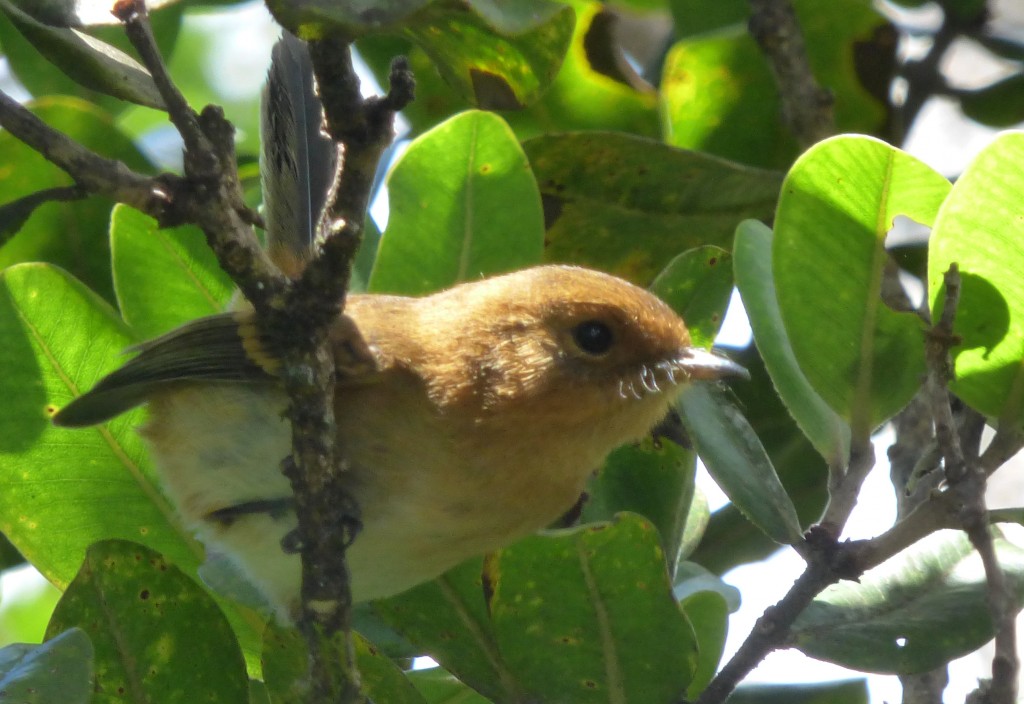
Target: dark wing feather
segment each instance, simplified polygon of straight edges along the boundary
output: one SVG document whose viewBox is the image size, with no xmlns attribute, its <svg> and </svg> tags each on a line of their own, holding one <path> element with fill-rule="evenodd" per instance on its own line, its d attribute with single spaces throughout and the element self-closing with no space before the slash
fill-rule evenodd
<svg viewBox="0 0 1024 704">
<path fill-rule="evenodd" d="M 139 354 L 123 366 L 102 379 L 95 387 L 63 408 L 54 416 L 53 421 L 57 426 L 78 427 L 101 423 L 144 402 L 153 391 L 168 383 L 192 380 L 217 381 L 268 381 L 273 379 L 264 368 L 272 366 L 268 361 L 263 367 L 259 362 L 262 355 L 258 343 L 243 344 L 243 335 L 252 335 L 253 326 L 239 321 L 238 315 L 229 313 L 199 319 L 131 349 Z"/>
<path fill-rule="evenodd" d="M 336 146 L 322 131 L 323 110 L 314 87 L 313 69 L 305 43 L 285 31 L 272 51 L 272 60 L 261 104 L 261 149 L 260 165 L 263 193 L 263 213 L 267 228 L 268 249 L 274 261 L 292 275 L 297 275 L 310 257 L 320 228 L 322 211 L 336 175 L 338 151 Z"/>
</svg>

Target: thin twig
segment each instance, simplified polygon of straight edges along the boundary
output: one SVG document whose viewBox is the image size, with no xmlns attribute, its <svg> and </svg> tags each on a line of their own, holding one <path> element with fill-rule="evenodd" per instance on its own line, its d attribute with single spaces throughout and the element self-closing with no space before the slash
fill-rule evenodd
<svg viewBox="0 0 1024 704">
<path fill-rule="evenodd" d="M 68 174 L 80 188 L 89 192 L 109 197 L 119 202 L 125 203 L 160 220 L 167 217 L 168 200 L 164 189 L 166 185 L 157 179 L 134 172 L 120 161 L 109 159 L 93 152 L 45 123 L 7 94 L 0 92 L 0 125 L 18 139 Z"/>
<path fill-rule="evenodd" d="M 836 539 L 840 536 L 854 508 L 863 483 L 875 464 L 874 448 L 869 436 L 868 437 L 852 438 L 850 461 L 846 467 L 836 465 L 830 466 L 828 494 L 829 502 L 819 525 Z"/>
<path fill-rule="evenodd" d="M 169 77 L 152 32 L 144 0 L 118 0 L 113 11 L 124 23 L 126 33 L 155 82 L 167 106 L 169 116 L 185 143 L 184 164 L 185 180 L 178 179 L 176 192 L 168 196 L 180 213 L 181 222 L 193 222 L 202 229 L 221 266 L 231 277 L 257 311 L 283 308 L 282 296 L 289 286 L 288 280 L 269 259 L 255 236 L 252 225 L 257 219 L 245 205 L 234 153 L 234 129 L 218 107 L 208 106 L 198 116 L 189 106 Z"/>
<path fill-rule="evenodd" d="M 76 185 L 49 188 L 34 192 L 0 206 L 0 222 L 3 226 L 0 230 L 0 248 L 15 236 L 25 222 L 39 206 L 52 202 L 66 202 L 85 199 L 89 195 L 86 190 Z"/>
<path fill-rule="evenodd" d="M 343 301 L 350 275 L 350 265 L 361 241 L 375 174 L 383 153 L 393 140 L 394 115 L 413 99 L 414 81 L 406 60 L 397 58 L 391 68 L 389 93 L 384 97 L 363 99 L 352 63 L 349 44 L 337 39 L 325 39 L 310 43 L 310 54 L 325 115 L 325 132 L 344 148 L 341 176 L 332 189 L 324 214 L 322 252 L 306 269 L 296 289 L 296 295 L 303 296 L 311 294 Z"/>
<path fill-rule="evenodd" d="M 144 0 L 118 0 L 110 12 L 123 23 L 126 34 L 149 72 L 166 106 L 169 118 L 183 139 L 186 150 L 192 157 L 185 162 L 186 175 L 217 178 L 219 170 L 216 163 L 208 161 L 216 156 L 216 149 L 201 129 L 198 115 L 193 111 L 170 77 L 157 45 L 150 25 Z M 189 168 L 196 170 L 189 175 Z"/>
<path fill-rule="evenodd" d="M 943 478 L 942 473 L 938 471 L 939 459 L 934 437 L 931 410 L 926 392 L 922 388 L 892 422 L 896 438 L 894 443 L 889 447 L 890 475 L 897 501 L 897 526 L 913 511 L 928 501 L 932 493 L 937 491 Z M 943 663 L 927 672 L 898 673 L 903 692 L 903 704 L 929 704 L 942 701 L 942 693 L 948 683 L 948 665 Z"/>
<path fill-rule="evenodd" d="M 960 278 L 957 266 L 954 262 L 944 276 L 945 292 L 942 314 L 930 332 L 927 347 L 928 374 L 926 384 L 931 400 L 937 440 L 942 451 L 947 482 L 960 504 L 959 516 L 963 529 L 980 556 L 985 569 L 988 587 L 988 605 L 996 632 L 991 684 L 987 690 L 987 701 L 1000 704 L 1011 704 L 1016 701 L 1018 663 L 1016 651 L 1015 616 L 1014 600 L 997 557 L 989 523 L 989 517 L 984 497 L 986 476 L 975 455 L 965 455 L 953 416 L 947 385 L 953 375 L 949 352 L 951 347 L 958 344 L 953 328 L 960 291 Z"/>
<path fill-rule="evenodd" d="M 749 30 L 768 60 L 780 94 L 784 120 L 802 147 L 806 148 L 834 134 L 833 95 L 817 83 L 809 62 L 802 34 L 792 4 L 787 0 L 750 0 L 752 12 L 749 22 Z"/>
<path fill-rule="evenodd" d="M 955 41 L 962 37 L 972 38 L 983 32 L 988 20 L 988 3 L 977 3 L 975 13 L 971 15 L 944 10 L 942 23 L 932 38 L 931 46 L 925 56 L 918 60 L 906 62 L 897 74 L 906 81 L 906 94 L 901 104 L 896 108 L 892 126 L 892 142 L 897 145 L 903 142 L 924 104 L 935 95 L 950 95 L 957 98 L 956 91 L 950 88 L 942 69 L 942 63 Z"/>
<path fill-rule="evenodd" d="M 812 531 L 808 535 L 807 546 L 801 551 L 809 560 L 803 573 L 779 602 L 767 609 L 757 621 L 752 631 L 734 655 L 697 699 L 695 704 L 719 704 L 726 700 L 741 680 L 772 651 L 785 645 L 793 622 L 822 590 L 841 579 L 859 576 L 851 571 L 842 546 L 825 533 Z"/>
</svg>

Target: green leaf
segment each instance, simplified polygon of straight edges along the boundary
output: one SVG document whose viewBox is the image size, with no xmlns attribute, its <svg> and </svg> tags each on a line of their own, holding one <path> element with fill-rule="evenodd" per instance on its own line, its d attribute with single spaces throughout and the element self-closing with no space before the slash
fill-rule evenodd
<svg viewBox="0 0 1024 704">
<path fill-rule="evenodd" d="M 49 626 L 50 634 L 76 625 L 89 634 L 96 652 L 96 691 L 140 701 L 194 702 L 200 699 L 222 702 L 247 702 L 248 682 L 244 660 L 230 625 L 213 600 L 193 581 L 159 554 L 127 541 L 103 541 L 90 547 L 81 569 L 59 603 Z"/>
<path fill-rule="evenodd" d="M 726 8 L 712 8 L 694 22 L 705 31 L 712 28 L 706 22 L 724 27 L 719 31 L 688 37 L 674 45 L 666 57 L 661 84 L 664 107 L 664 136 L 671 145 L 710 152 L 724 157 L 767 167 L 786 167 L 798 153 L 797 143 L 781 119 L 781 106 L 775 80 L 760 49 L 747 30 L 745 22 L 722 24 L 733 18 Z M 856 44 L 867 40 L 887 22 L 862 0 L 835 0 L 827 4 L 812 0 L 796 0 L 794 4 L 814 75 L 835 97 L 834 114 L 839 132 L 874 132 L 882 126 L 884 116 L 881 104 L 860 84 L 854 60 Z"/>
<path fill-rule="evenodd" d="M 114 113 L 130 108 L 160 117 L 166 123 L 166 115 L 146 108 L 140 108 L 119 98 L 92 90 L 75 81 L 54 64 L 19 31 L 4 12 L 0 11 L 0 46 L 12 72 L 34 97 L 62 96 L 83 98 L 101 109 Z M 75 11 L 74 3 L 80 6 L 86 3 L 57 2 L 44 3 L 33 0 L 3 0 L 9 5 L 16 7 L 50 29 L 74 27 L 85 31 L 91 39 L 83 39 L 77 44 L 88 46 L 87 42 L 95 40 L 127 56 L 131 56 L 133 51 L 122 27 L 110 13 L 111 3 L 100 0 L 87 12 Z M 174 49 L 182 19 L 184 3 L 156 8 L 154 4 L 146 3 L 150 10 L 150 22 L 162 56 L 170 56 Z M 93 21 L 103 13 L 112 22 L 106 26 L 100 26 Z M 79 22 L 79 17 L 86 20 L 85 25 Z"/>
<path fill-rule="evenodd" d="M 486 17 L 464 10 L 459 4 L 432 3 L 416 22 L 405 27 L 405 34 L 426 53 L 447 83 L 474 105 L 482 109 L 501 110 L 519 109 L 533 103 L 549 86 L 557 74 L 572 38 L 574 15 L 572 8 L 538 0 L 529 0 L 531 4 L 545 7 L 541 14 L 547 18 L 542 22 L 516 22 L 514 17 L 529 17 L 528 8 L 523 7 L 514 15 L 498 10 L 493 2 L 469 2 L 470 9 L 487 8 Z M 512 30 L 504 31 L 494 26 L 493 20 L 499 17 L 506 19 Z"/>
<path fill-rule="evenodd" d="M 1024 120 L 1024 74 L 1017 73 L 983 88 L 959 93 L 961 108 L 966 116 L 980 123 L 994 127 L 1011 127 Z"/>
<path fill-rule="evenodd" d="M 795 509 L 784 489 L 767 454 L 748 422 L 730 402 L 722 391 L 711 385 L 695 383 L 686 386 L 679 398 L 676 407 L 703 462 L 718 484 L 734 504 L 759 528 L 779 544 L 793 544 L 801 541 L 802 533 Z"/>
<path fill-rule="evenodd" d="M 697 659 L 694 631 L 672 596 L 655 527 L 634 514 L 622 514 L 611 524 L 592 525 L 525 539 L 497 553 L 486 569 L 493 592 L 488 604 L 501 653 L 532 699 L 576 703 L 622 701 L 641 703 L 678 701 L 692 677 Z"/>
<path fill-rule="evenodd" d="M 732 384 L 730 389 L 743 413 L 760 440 L 778 474 L 787 494 L 795 507 L 802 526 L 809 525 L 819 520 L 828 499 L 827 485 L 828 467 L 820 455 L 800 430 L 783 404 L 755 346 L 751 344 L 742 350 L 731 352 L 730 357 L 750 372 L 751 380 Z M 690 558 L 717 574 L 723 574 L 735 566 L 763 559 L 778 549 L 779 545 L 750 523 L 735 505 L 730 503 L 714 512 L 707 525 L 701 542 Z"/>
<path fill-rule="evenodd" d="M 624 446 L 611 453 L 600 473 L 587 485 L 589 497 L 583 508 L 581 519 L 588 522 L 611 519 L 618 512 L 629 511 L 642 515 L 653 523 L 658 530 L 667 559 L 669 573 L 674 574 L 695 493 L 696 452 L 683 448 L 668 440 L 662 440 L 656 444 L 649 438 L 638 444 Z"/>
<path fill-rule="evenodd" d="M 655 90 L 626 84 L 595 69 L 590 57 L 595 25 L 612 23 L 615 16 L 602 3 L 572 0 L 566 4 L 575 10 L 576 20 L 568 50 L 552 83 L 540 97 L 524 109 L 507 112 L 503 115 L 521 139 L 544 131 L 583 130 L 615 130 L 655 137 L 660 133 Z M 401 113 L 410 121 L 413 134 L 418 134 L 471 105 L 470 96 L 461 94 L 442 78 L 432 61 L 423 50 L 406 39 L 374 35 L 362 37 L 357 43 L 358 52 L 370 65 L 379 81 L 386 81 L 392 57 L 406 55 L 417 80 L 417 99 Z M 502 9 L 517 7 L 521 4 L 502 3 Z"/>
<path fill-rule="evenodd" d="M 133 340 L 116 313 L 81 284 L 59 269 L 35 263 L 11 267 L 0 274 L 0 335 L 6 384 L 12 396 L 0 411 L 3 429 L 0 468 L 5 489 L 0 496 L 0 529 L 39 570 L 59 587 L 66 586 L 77 569 L 89 544 L 107 538 L 146 539 L 181 564 L 197 564 L 202 549 L 183 532 L 166 500 L 159 493 L 151 466 L 134 428 L 139 423 L 139 413 L 125 414 L 104 427 L 75 431 L 52 427 L 48 418 L 62 405 L 91 386 L 118 362 L 117 354 Z"/>
<path fill-rule="evenodd" d="M 0 605 L 0 622 L 3 626 L 0 630 L 0 644 L 21 642 L 28 643 L 38 643 L 43 641 L 48 621 L 62 593 L 34 570 L 25 570 L 18 579 L 18 588 L 5 595 Z"/>
<path fill-rule="evenodd" d="M 753 684 L 741 685 L 729 695 L 729 704 L 868 704 L 870 700 L 866 679 L 804 684 Z"/>
<path fill-rule="evenodd" d="M 749 7 L 746 3 L 712 2 L 705 0 L 669 0 L 668 4 L 673 18 L 677 36 L 681 38 L 711 32 L 728 26 L 747 22 L 750 12 Z"/>
<path fill-rule="evenodd" d="M 500 117 L 487 112 L 471 111 L 455 117 L 415 140 L 395 167 L 389 181 L 390 215 L 385 235 L 381 241 L 370 282 L 371 292 L 420 294 L 446 288 L 458 282 L 540 263 L 543 242 L 543 228 L 540 198 L 529 165 L 512 132 Z"/>
<path fill-rule="evenodd" d="M 880 297 L 883 275 L 888 259 L 884 239 L 898 214 L 930 226 L 950 187 L 947 180 L 920 161 L 880 141 L 863 136 L 841 136 L 816 144 L 796 162 L 786 178 L 776 214 L 772 266 L 779 308 L 797 362 L 816 392 L 850 424 L 854 438 L 866 438 L 873 428 L 903 407 L 918 389 L 924 366 L 923 324 L 915 314 L 888 309 Z"/>
<path fill-rule="evenodd" d="M 685 561 L 680 563 L 673 590 L 674 597 L 681 603 L 698 594 L 707 593 L 713 593 L 723 599 L 727 612 L 735 612 L 741 605 L 741 595 L 738 589 L 725 582 L 719 577 L 701 565 L 690 561 Z"/>
<path fill-rule="evenodd" d="M 693 627 L 697 639 L 698 651 L 697 666 L 691 682 L 686 691 L 687 698 L 693 700 L 710 683 L 718 669 L 724 649 L 728 628 L 729 607 L 727 601 L 721 594 L 711 591 L 699 591 L 681 601 L 681 607 Z"/>
<path fill-rule="evenodd" d="M 114 300 L 111 281 L 107 231 L 112 202 L 96 196 L 85 200 L 70 202 L 49 202 L 36 209 L 25 223 L 0 223 L 1 229 L 19 229 L 18 233 L 0 248 L 0 269 L 19 262 L 47 261 L 64 267 L 110 301 Z M 37 117 L 90 149 L 123 162 L 132 169 L 148 173 L 152 168 L 136 147 L 114 124 L 110 115 L 85 101 L 69 97 L 52 97 L 35 101 L 28 106 Z M 4 155 L 4 168 L 0 170 L 0 199 L 7 203 L 45 189 L 71 185 L 71 179 L 62 171 L 6 131 L 0 131 L 0 154 Z"/>
<path fill-rule="evenodd" d="M 675 257 L 658 275 L 651 284 L 650 290 L 674 309 L 685 321 L 693 345 L 708 348 L 712 346 L 720 328 L 729 302 L 733 285 L 731 254 L 722 248 L 710 245 L 689 250 Z"/>
<path fill-rule="evenodd" d="M 268 0 L 267 6 L 279 24 L 289 31 L 306 39 L 320 38 L 331 34 L 354 38 L 370 32 L 394 31 L 412 19 L 416 13 L 431 5 L 434 0 L 391 0 L 368 2 L 338 3 L 321 0 Z"/>
<path fill-rule="evenodd" d="M 0 8 L 23 36 L 47 59 L 52 62 L 68 76 L 85 87 L 123 100 L 158 109 L 164 109 L 164 103 L 149 72 L 140 64 L 124 52 L 77 29 L 51 26 L 40 22 L 8 0 L 0 0 Z"/>
<path fill-rule="evenodd" d="M 737 223 L 746 217 L 771 217 L 780 183 L 777 173 L 746 167 L 703 154 L 668 147 L 658 142 L 617 133 L 548 134 L 523 143 L 543 196 L 547 234 L 546 261 L 584 264 L 647 285 L 663 267 L 664 263 L 681 252 L 705 244 L 728 246 Z"/>
<path fill-rule="evenodd" d="M 417 689 L 430 704 L 490 704 L 491 701 L 468 687 L 441 667 L 410 671 L 407 676 Z"/>
<path fill-rule="evenodd" d="M 481 578 L 482 560 L 478 558 L 464 562 L 433 581 L 418 586 L 397 596 L 373 602 L 373 608 L 386 623 L 417 645 L 460 680 L 495 701 L 518 701 L 522 699 L 521 686 L 509 670 L 498 648 L 485 599 Z"/>
<path fill-rule="evenodd" d="M 309 686 L 307 670 L 309 661 L 308 650 L 304 639 L 297 629 L 270 624 L 265 634 L 263 657 L 263 673 L 266 686 L 273 702 L 285 704 L 303 704 L 309 701 Z M 363 693 L 372 701 L 399 704 L 425 704 L 424 700 L 398 666 L 368 641 L 357 633 L 352 633 Z"/>
<path fill-rule="evenodd" d="M 53 26 L 82 26 L 86 27 L 107 26 L 116 26 L 120 28 L 122 24 L 112 12 L 110 3 L 105 0 L 59 0 L 55 2 L 50 0 L 14 0 L 20 5 L 26 6 L 34 12 L 37 20 Z M 145 7 L 151 13 L 181 0 L 148 0 Z"/>
<path fill-rule="evenodd" d="M 179 521 L 173 508 L 160 492 L 157 478 L 136 430 L 142 417 L 138 410 L 124 414 L 101 426 L 76 430 L 52 427 L 49 419 L 57 409 L 88 388 L 119 364 L 119 353 L 135 339 L 111 307 L 63 271 L 41 263 L 13 266 L 0 274 L 0 358 L 10 399 L 0 406 L 0 519 L 0 531 L 52 582 L 63 589 L 74 576 L 89 545 L 108 538 L 136 541 L 161 552 L 181 568 L 195 575 L 204 551 Z M 262 621 L 252 612 L 236 606 L 224 605 L 248 652 L 252 652 Z"/>
<path fill-rule="evenodd" d="M 428 2 L 424 0 L 397 0 L 381 3 L 349 3 L 272 0 L 267 4 L 277 20 L 287 29 L 307 39 L 339 34 L 353 39 L 376 33 L 397 34 L 415 43 L 431 60 L 444 79 L 457 93 L 477 107 L 488 109 L 516 109 L 532 103 L 551 83 L 559 69 L 573 33 L 574 13 L 570 7 L 547 0 L 529 0 L 509 5 L 487 0 Z"/>
<path fill-rule="evenodd" d="M 665 141 L 673 146 L 697 150 L 762 167 L 785 167 L 797 153 L 798 146 L 795 139 L 778 116 L 779 108 L 772 110 L 765 106 L 779 106 L 778 92 L 772 75 L 759 49 L 744 25 L 735 25 L 711 34 L 703 34 L 681 40 L 672 47 L 666 56 L 661 79 L 661 92 L 663 104 L 663 133 Z"/>
<path fill-rule="evenodd" d="M 742 223 L 737 229 L 734 244 L 734 266 L 736 281 L 758 347 L 777 392 L 799 427 L 829 464 L 838 467 L 844 465 L 849 455 L 850 427 L 822 399 L 808 381 L 798 364 L 782 321 L 777 300 L 771 265 L 772 231 L 760 222 L 749 220 Z"/>
<path fill-rule="evenodd" d="M 939 213 L 931 239 L 928 268 L 929 294 L 934 316 L 938 316 L 944 299 L 943 275 L 953 261 L 960 265 L 962 288 L 954 328 L 961 341 L 953 350 L 956 374 L 951 389 L 969 404 L 986 414 L 1003 418 L 1010 422 L 1020 423 L 1024 377 L 1021 362 L 1024 357 L 1024 286 L 1020 274 L 1024 269 L 1024 228 L 1019 215 L 1019 189 L 1024 187 L 1024 178 L 1018 168 L 1024 155 L 1024 134 L 1017 132 L 1001 135 L 978 155 L 958 180 Z"/>
<path fill-rule="evenodd" d="M 55 702 L 66 704 L 86 704 L 92 700 L 93 688 L 93 646 L 83 630 L 73 627 L 40 645 L 16 644 L 0 649 L 0 691 L 4 700 L 21 704 L 49 704 Z"/>
<path fill-rule="evenodd" d="M 114 283 L 123 319 L 141 339 L 154 337 L 190 320 L 222 311 L 234 288 L 230 279 L 220 268 L 201 231 L 194 227 L 160 229 L 154 219 L 127 206 L 117 205 L 112 212 L 110 230 Z M 168 300 L 174 300 L 174 306 L 167 306 Z"/>
<path fill-rule="evenodd" d="M 560 70 L 551 85 L 538 101 L 523 110 L 508 114 L 506 118 L 521 138 L 547 132 L 578 130 L 613 130 L 655 138 L 659 133 L 657 93 L 641 82 L 627 83 L 605 73 L 596 54 L 599 37 L 604 37 L 603 46 L 610 51 L 622 51 L 613 25 L 619 18 L 604 3 L 581 0 L 569 0 L 567 4 L 575 10 L 576 22 L 571 41 Z"/>
<path fill-rule="evenodd" d="M 710 523 L 710 511 L 707 498 L 701 489 L 695 486 L 694 495 L 686 516 L 686 520 L 680 540 L 677 561 L 689 558 L 699 546 Z"/>
<path fill-rule="evenodd" d="M 980 559 L 962 532 L 942 531 L 931 535 L 862 576 L 859 583 L 841 582 L 824 591 L 797 619 L 792 629 L 796 647 L 809 656 L 867 672 L 909 674 L 929 671 L 980 647 L 994 635 L 987 602 L 987 583 Z M 997 537 L 997 554 L 1008 584 L 1019 600 L 1024 594 L 1024 551 Z"/>
</svg>

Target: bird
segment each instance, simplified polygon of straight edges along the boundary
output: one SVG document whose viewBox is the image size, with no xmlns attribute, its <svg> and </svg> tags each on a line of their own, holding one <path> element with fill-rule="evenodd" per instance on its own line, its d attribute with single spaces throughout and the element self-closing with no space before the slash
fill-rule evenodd
<svg viewBox="0 0 1024 704">
<path fill-rule="evenodd" d="M 335 364 L 336 455 L 344 488 L 359 506 L 361 529 L 346 553 L 353 601 L 362 602 L 394 595 L 434 578 L 468 558 L 496 550 L 549 525 L 577 503 L 588 479 L 615 447 L 641 438 L 666 416 L 675 398 L 688 383 L 747 375 L 741 365 L 692 344 L 684 320 L 652 293 L 613 275 L 575 266 L 548 264 L 465 282 L 423 297 L 350 293 L 327 335 Z M 254 311 L 240 303 L 227 312 L 195 320 L 135 348 L 136 356 L 54 414 L 55 425 L 71 428 L 100 424 L 138 405 L 148 405 L 148 421 L 139 429 L 150 450 L 163 489 L 186 525 L 215 553 L 225 556 L 255 585 L 283 622 L 295 621 L 300 608 L 301 557 L 281 547 L 297 526 L 289 482 L 280 467 L 292 448 L 277 346 L 260 331 Z M 286 33 L 275 48 L 263 101 L 261 170 L 269 254 L 289 276 L 299 276 L 328 227 L 322 212 L 336 175 L 339 151 L 320 129 L 321 113 L 305 43 Z"/>
<path fill-rule="evenodd" d="M 641 438 L 665 417 L 678 393 L 690 382 L 746 375 L 744 368 L 721 355 L 692 345 L 684 322 L 668 305 L 646 290 L 611 275 L 574 266 L 544 265 L 462 284 L 424 298 L 352 293 L 329 336 L 338 373 L 334 408 L 343 483 L 360 507 L 362 528 L 347 553 L 354 602 L 388 597 L 435 577 L 468 558 L 493 551 L 549 525 L 577 502 L 589 477 L 616 447 Z M 297 612 L 300 589 L 300 557 L 281 550 L 281 541 L 297 527 L 289 484 L 279 467 L 292 448 L 285 396 L 272 343 L 260 336 L 252 311 L 240 310 L 198 319 L 136 348 L 139 354 L 54 415 L 55 425 L 74 428 L 100 423 L 145 402 L 150 416 L 140 432 L 150 448 L 163 488 L 185 522 L 205 543 L 234 561 L 285 620 Z"/>
</svg>

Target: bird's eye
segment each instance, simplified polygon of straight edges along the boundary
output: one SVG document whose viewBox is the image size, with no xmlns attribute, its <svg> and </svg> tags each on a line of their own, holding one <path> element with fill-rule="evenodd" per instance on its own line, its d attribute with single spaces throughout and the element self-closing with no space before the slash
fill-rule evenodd
<svg viewBox="0 0 1024 704">
<path fill-rule="evenodd" d="M 572 331 L 573 338 L 578 347 L 584 352 L 593 356 L 600 356 L 608 352 L 614 340 L 614 336 L 609 326 L 599 320 L 588 320 L 577 325 Z"/>
</svg>

